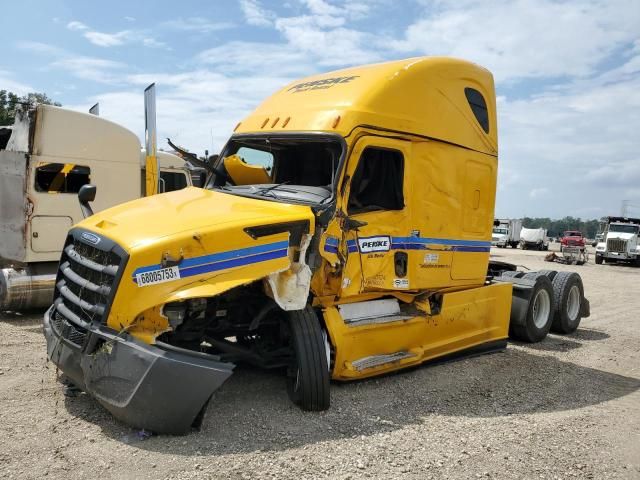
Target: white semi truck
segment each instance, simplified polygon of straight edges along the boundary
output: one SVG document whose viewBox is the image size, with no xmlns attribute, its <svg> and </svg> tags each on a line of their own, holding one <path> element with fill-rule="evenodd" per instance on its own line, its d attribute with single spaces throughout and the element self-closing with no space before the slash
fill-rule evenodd
<svg viewBox="0 0 640 480">
<path fill-rule="evenodd" d="M 0 128 L 0 310 L 20 310 L 47 306 L 51 303 L 57 266 L 68 230 L 83 218 L 77 195 L 81 186 L 90 183 L 98 187 L 98 193 L 93 204 L 96 211 L 144 196 L 147 192 L 148 158 L 136 135 L 122 126 L 95 115 L 47 105 L 39 105 L 17 111 L 14 126 Z M 156 157 L 156 168 L 159 172 L 157 192 L 177 190 L 193 184 L 190 167 L 181 157 L 165 152 L 158 151 Z"/>
<path fill-rule="evenodd" d="M 531 249 L 534 250 L 548 250 L 549 244 L 549 238 L 547 235 L 547 230 L 543 228 L 528 228 L 522 227 L 520 234 L 520 245 L 523 250 Z"/>
<path fill-rule="evenodd" d="M 516 249 L 520 241 L 520 237 L 522 226 L 522 219 L 499 219 L 494 226 L 492 233 L 492 246 L 496 246 L 500 248 L 505 248 L 509 246 Z"/>
<path fill-rule="evenodd" d="M 634 264 L 636 266 L 640 266 L 640 218 L 620 217 L 605 217 L 606 225 L 602 234 L 602 237 L 596 246 L 595 264 L 622 262 Z"/>
</svg>

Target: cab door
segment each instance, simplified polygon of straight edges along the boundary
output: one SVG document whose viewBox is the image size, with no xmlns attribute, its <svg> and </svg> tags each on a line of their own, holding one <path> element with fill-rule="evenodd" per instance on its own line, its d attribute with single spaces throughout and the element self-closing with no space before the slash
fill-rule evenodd
<svg viewBox="0 0 640 480">
<path fill-rule="evenodd" d="M 411 235 L 410 217 L 407 199 L 411 196 L 409 179 L 411 175 L 409 160 L 412 142 L 375 136 L 365 136 L 358 140 L 351 154 L 343 180 L 345 186 L 342 193 L 342 209 L 346 217 L 343 221 L 342 233 L 346 251 L 346 263 L 343 272 L 341 296 L 348 296 L 366 292 L 386 290 L 410 290 L 408 255 L 404 249 L 404 240 Z"/>
</svg>

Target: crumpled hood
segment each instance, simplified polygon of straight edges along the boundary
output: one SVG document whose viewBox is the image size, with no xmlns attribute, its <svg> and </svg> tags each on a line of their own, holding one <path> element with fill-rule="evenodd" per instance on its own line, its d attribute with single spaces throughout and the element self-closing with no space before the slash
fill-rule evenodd
<svg viewBox="0 0 640 480">
<path fill-rule="evenodd" d="M 103 234 L 115 241 L 127 251 L 155 243 L 166 237 L 184 234 L 189 236 L 231 230 L 251 226 L 307 219 L 312 220 L 313 214 L 310 207 L 249 198 L 193 187 L 177 191 L 138 199 L 101 211 L 79 223 L 78 226 Z"/>
<path fill-rule="evenodd" d="M 314 216 L 310 207 L 242 197 L 194 187 L 137 200 L 106 210 L 84 220 L 78 226 L 115 241 L 129 254 L 108 319 L 108 324 L 116 329 L 123 328 L 148 309 L 168 302 L 215 295 L 232 288 L 265 278 L 270 274 L 288 269 L 291 264 L 290 225 L 302 223 L 306 234 L 314 231 Z M 159 324 L 157 334 L 166 328 Z M 270 226 L 285 223 L 284 228 Z"/>
</svg>

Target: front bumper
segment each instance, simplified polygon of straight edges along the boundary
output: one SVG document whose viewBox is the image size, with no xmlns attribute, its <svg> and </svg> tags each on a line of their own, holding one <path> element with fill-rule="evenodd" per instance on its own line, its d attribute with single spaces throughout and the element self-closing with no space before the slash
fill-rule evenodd
<svg viewBox="0 0 640 480">
<path fill-rule="evenodd" d="M 86 324 L 86 333 L 82 327 L 83 338 L 74 324 L 51 320 L 54 309 L 53 305 L 44 315 L 44 333 L 46 338 L 48 358 L 76 385 L 95 398 L 118 419 L 135 428 L 142 428 L 158 433 L 180 434 L 188 432 L 213 393 L 232 373 L 234 365 L 219 361 L 213 356 L 180 349 L 163 349 L 143 343 L 128 335 L 120 335 L 106 328 Z"/>
</svg>

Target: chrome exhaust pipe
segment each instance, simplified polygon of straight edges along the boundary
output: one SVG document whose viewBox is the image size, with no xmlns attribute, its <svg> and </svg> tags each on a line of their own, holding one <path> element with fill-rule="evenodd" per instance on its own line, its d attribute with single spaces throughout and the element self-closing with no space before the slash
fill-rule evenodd
<svg viewBox="0 0 640 480">
<path fill-rule="evenodd" d="M 32 267 L 27 267 L 23 269 L 17 268 L 4 268 L 0 270 L 0 311 L 16 311 L 48 307 L 52 303 L 56 276 L 56 264 L 49 265 L 40 265 Z"/>
</svg>

